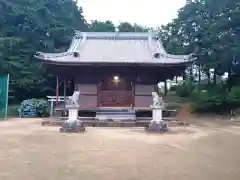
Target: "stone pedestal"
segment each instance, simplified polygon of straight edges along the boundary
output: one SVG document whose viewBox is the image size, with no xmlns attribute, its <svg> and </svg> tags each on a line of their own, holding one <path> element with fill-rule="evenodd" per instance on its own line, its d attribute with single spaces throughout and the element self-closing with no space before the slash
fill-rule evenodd
<svg viewBox="0 0 240 180">
<path fill-rule="evenodd" d="M 76 108 L 69 108 L 68 111 L 68 121 L 73 121 L 78 120 L 78 109 Z"/>
<path fill-rule="evenodd" d="M 162 120 L 163 122 L 162 117 L 162 108 L 160 107 L 152 107 L 152 118 L 153 118 L 151 122 L 155 122 L 160 123 Z"/>
<path fill-rule="evenodd" d="M 149 125 L 146 129 L 147 131 L 158 132 L 164 132 L 168 131 L 168 127 L 166 123 L 163 121 L 162 116 L 162 108 L 160 107 L 152 107 L 152 117 L 153 119 L 151 121 Z"/>
<path fill-rule="evenodd" d="M 60 132 L 68 133 L 72 133 L 85 132 L 85 128 L 83 124 L 79 119 L 78 121 L 78 108 L 74 107 L 73 109 L 73 107 L 69 107 L 68 112 L 68 120 L 66 120 L 60 129 Z"/>
</svg>

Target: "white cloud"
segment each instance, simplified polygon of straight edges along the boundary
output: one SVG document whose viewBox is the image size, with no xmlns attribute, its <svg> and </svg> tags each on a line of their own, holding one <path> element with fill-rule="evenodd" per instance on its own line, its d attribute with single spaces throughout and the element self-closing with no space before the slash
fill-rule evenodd
<svg viewBox="0 0 240 180">
<path fill-rule="evenodd" d="M 84 16 L 88 21 L 93 20 L 110 20 L 114 22 L 114 24 L 118 24 L 122 21 L 127 21 L 132 23 L 136 23 L 153 27 L 156 27 L 169 22 L 176 17 L 178 9 L 185 5 L 185 0 L 78 0 L 78 4 L 83 8 Z"/>
</svg>

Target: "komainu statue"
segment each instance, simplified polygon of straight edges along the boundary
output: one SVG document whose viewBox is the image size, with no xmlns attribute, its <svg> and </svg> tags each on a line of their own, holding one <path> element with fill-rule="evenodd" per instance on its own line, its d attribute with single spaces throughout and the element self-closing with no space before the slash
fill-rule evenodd
<svg viewBox="0 0 240 180">
<path fill-rule="evenodd" d="M 81 106 L 79 105 L 80 91 L 79 90 L 75 90 L 72 96 L 69 97 L 69 101 L 68 105 L 72 105 L 77 107 Z"/>
<path fill-rule="evenodd" d="M 153 105 L 152 103 L 151 108 L 164 108 L 164 103 L 163 98 L 159 96 L 157 92 L 152 92 L 153 101 Z"/>
<path fill-rule="evenodd" d="M 75 90 L 72 96 L 70 98 L 69 96 L 68 105 L 66 108 L 68 109 L 68 119 L 63 123 L 61 129 L 60 127 L 60 132 L 69 133 L 85 132 L 85 128 L 84 125 L 81 120 L 78 119 L 78 107 L 80 106 L 79 103 L 80 92 L 79 90 Z"/>
</svg>

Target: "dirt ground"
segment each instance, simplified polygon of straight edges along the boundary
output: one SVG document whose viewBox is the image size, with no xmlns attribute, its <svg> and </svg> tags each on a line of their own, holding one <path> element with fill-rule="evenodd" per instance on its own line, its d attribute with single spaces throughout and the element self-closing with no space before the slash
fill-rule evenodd
<svg viewBox="0 0 240 180">
<path fill-rule="evenodd" d="M 185 127 L 171 128 L 171 132 L 163 135 L 157 134 L 146 134 L 142 128 L 87 128 L 87 132 L 83 134 L 59 134 L 59 127 L 49 127 L 41 126 L 41 120 L 22 119 L 0 122 L 0 180 L 104 180 L 195 180 L 239 180 L 240 176 L 240 123 L 229 123 L 201 121 L 194 122 L 191 126 Z"/>
</svg>

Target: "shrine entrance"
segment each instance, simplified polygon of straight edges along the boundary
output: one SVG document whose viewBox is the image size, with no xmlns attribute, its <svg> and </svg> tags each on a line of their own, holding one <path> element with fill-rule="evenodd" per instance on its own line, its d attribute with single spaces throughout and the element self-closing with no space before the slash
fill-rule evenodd
<svg viewBox="0 0 240 180">
<path fill-rule="evenodd" d="M 101 81 L 98 88 L 98 106 L 101 107 L 129 107 L 133 106 L 134 98 L 134 91 L 133 84 L 125 79 L 118 76 L 114 76 L 110 78 L 107 78 Z"/>
</svg>

